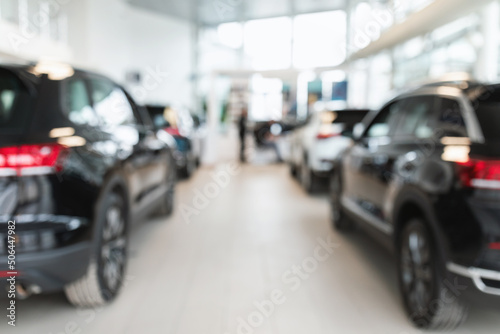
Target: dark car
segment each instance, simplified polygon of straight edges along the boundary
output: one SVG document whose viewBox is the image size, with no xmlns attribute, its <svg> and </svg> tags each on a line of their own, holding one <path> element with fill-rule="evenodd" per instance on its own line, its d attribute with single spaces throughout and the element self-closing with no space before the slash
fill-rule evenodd
<svg viewBox="0 0 500 334">
<path fill-rule="evenodd" d="M 174 137 L 177 145 L 174 155 L 179 175 L 183 177 L 189 178 L 200 164 L 204 145 L 204 138 L 203 127 L 198 116 L 192 115 L 186 108 L 157 105 L 147 105 L 146 107 L 150 116 L 154 123 L 156 129 L 165 131 Z"/>
<path fill-rule="evenodd" d="M 79 306 L 90 306 L 110 301 L 117 295 L 123 282 L 127 260 L 127 248 L 130 225 L 157 211 L 167 215 L 172 211 L 175 177 L 170 148 L 156 136 L 147 114 L 143 114 L 122 88 L 103 76 L 74 69 L 65 65 L 39 65 L 33 66 L 0 66 L 0 273 L 17 272 L 16 285 L 18 296 L 64 290 L 70 302 Z"/>
<path fill-rule="evenodd" d="M 344 153 L 331 179 L 332 224 L 339 230 L 347 229 L 355 223 L 396 253 L 400 288 L 407 314 L 416 326 L 428 329 L 453 329 L 465 319 L 467 312 L 466 304 L 472 296 L 499 303 L 495 296 L 500 296 L 500 85 L 481 85 L 471 82 L 431 84 L 396 98 L 380 110 L 368 116 L 365 130 Z"/>
</svg>

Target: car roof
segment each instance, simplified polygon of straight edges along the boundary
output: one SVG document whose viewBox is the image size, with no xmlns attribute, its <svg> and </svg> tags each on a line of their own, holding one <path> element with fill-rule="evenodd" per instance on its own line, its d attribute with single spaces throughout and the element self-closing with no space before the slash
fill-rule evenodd
<svg viewBox="0 0 500 334">
<path fill-rule="evenodd" d="M 0 69 L 4 69 L 18 74 L 21 73 L 25 74 L 25 76 L 31 77 L 35 80 L 40 77 L 32 72 L 32 69 L 39 63 L 33 62 L 32 63 L 22 64 L 0 64 Z M 73 70 L 75 74 L 84 74 L 99 77 L 105 78 L 109 80 L 106 76 L 94 71 L 78 68 L 66 63 L 57 63 L 63 65 L 70 67 Z"/>
</svg>

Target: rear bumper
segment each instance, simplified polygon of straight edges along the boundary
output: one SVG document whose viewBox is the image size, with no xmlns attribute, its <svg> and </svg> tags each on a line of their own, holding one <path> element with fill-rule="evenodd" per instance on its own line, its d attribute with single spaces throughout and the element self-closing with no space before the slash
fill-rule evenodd
<svg viewBox="0 0 500 334">
<path fill-rule="evenodd" d="M 466 267 L 452 263 L 448 263 L 447 268 L 449 272 L 459 277 L 467 279 L 473 286 L 478 291 L 483 294 L 500 297 L 500 271 L 495 271 L 472 267 Z"/>
<path fill-rule="evenodd" d="M 27 287 L 37 285 L 37 291 L 44 292 L 59 291 L 67 284 L 83 276 L 87 270 L 91 253 L 91 242 L 89 221 L 85 218 L 53 215 L 21 215 L 10 218 L 3 217 L 0 221 L 15 221 L 15 260 L 15 270 L 19 272 L 16 282 L 23 284 Z M 7 223 L 0 223 L 0 271 L 8 271 L 8 250 L 12 239 L 8 239 Z"/>
<path fill-rule="evenodd" d="M 40 292 L 52 292 L 62 290 L 65 285 L 82 277 L 86 273 L 89 263 L 91 252 L 91 242 L 82 242 L 75 245 L 37 253 L 23 254 L 16 255 L 16 269 L 19 273 L 16 279 L 16 283 L 21 283 L 28 287 L 34 285 L 38 286 Z M 7 271 L 7 256 L 0 256 L 0 271 Z"/>
</svg>

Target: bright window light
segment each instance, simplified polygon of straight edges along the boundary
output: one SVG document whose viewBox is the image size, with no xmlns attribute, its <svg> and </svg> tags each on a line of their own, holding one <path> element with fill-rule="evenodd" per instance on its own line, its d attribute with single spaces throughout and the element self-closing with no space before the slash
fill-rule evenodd
<svg viewBox="0 0 500 334">
<path fill-rule="evenodd" d="M 283 97 L 282 93 L 283 89 L 283 83 L 280 79 L 270 78 L 264 78 L 260 75 L 254 75 L 251 80 L 251 90 L 252 90 L 250 106 L 250 118 L 255 121 L 281 120 L 282 116 L 283 101 Z"/>
<path fill-rule="evenodd" d="M 243 46 L 243 29 L 241 23 L 232 22 L 234 23 L 227 23 L 219 25 L 217 30 L 219 41 L 222 44 L 231 48 L 237 49 Z"/>
<path fill-rule="evenodd" d="M 310 68 L 326 66 L 335 66 L 345 62 L 346 28 L 346 13 L 343 11 L 334 11 L 321 13 L 300 15 L 295 18 L 294 23 L 294 56 L 293 63 L 296 68 Z"/>
<path fill-rule="evenodd" d="M 292 23 L 290 18 L 283 17 L 278 18 L 248 21 L 245 25 L 244 30 L 245 37 L 244 40 L 244 49 L 247 56 L 249 56 L 252 66 L 256 70 L 285 69 L 291 67 L 291 51 L 292 29 Z"/>
</svg>

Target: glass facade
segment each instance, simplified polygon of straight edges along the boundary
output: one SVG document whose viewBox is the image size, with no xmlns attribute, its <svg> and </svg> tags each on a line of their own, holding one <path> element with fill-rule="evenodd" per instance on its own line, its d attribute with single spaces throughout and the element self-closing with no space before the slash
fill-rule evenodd
<svg viewBox="0 0 500 334">
<path fill-rule="evenodd" d="M 60 6 L 56 1 L 22 0 L 2 0 L 0 3 L 0 19 L 5 22 L 18 26 L 26 37 L 30 38 L 39 35 L 52 40 L 67 43 L 67 20 L 66 16 L 61 10 Z"/>
</svg>

